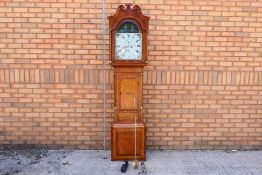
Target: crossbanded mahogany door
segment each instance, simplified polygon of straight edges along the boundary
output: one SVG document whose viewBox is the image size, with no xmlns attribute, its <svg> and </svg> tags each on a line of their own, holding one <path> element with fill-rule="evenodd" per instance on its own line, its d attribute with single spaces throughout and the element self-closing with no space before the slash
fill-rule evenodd
<svg viewBox="0 0 262 175">
<path fill-rule="evenodd" d="M 141 121 L 142 93 L 142 77 L 141 73 L 137 72 L 116 72 L 115 75 L 115 105 L 115 109 L 116 115 L 115 121 L 123 121 L 123 122 L 127 121 L 132 122 L 136 119 L 136 121 Z"/>
</svg>

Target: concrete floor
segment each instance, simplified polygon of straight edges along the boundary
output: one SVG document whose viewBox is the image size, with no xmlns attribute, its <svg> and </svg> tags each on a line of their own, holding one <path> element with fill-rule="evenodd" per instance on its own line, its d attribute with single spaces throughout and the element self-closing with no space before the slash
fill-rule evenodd
<svg viewBox="0 0 262 175">
<path fill-rule="evenodd" d="M 110 152 L 96 151 L 84 151 L 78 150 L 74 151 L 56 150 L 31 150 L 15 151 L 10 150 L 8 151 L 0 151 L 0 175 L 118 175 L 123 174 L 119 171 L 121 164 L 120 162 L 114 162 L 110 161 Z M 218 151 L 147 151 L 147 157 L 146 166 L 148 175 L 262 175 L 262 151 L 236 151 L 232 152 Z M 140 168 L 136 170 L 132 168 L 130 162 L 126 175 L 137 175 L 141 170 Z"/>
</svg>

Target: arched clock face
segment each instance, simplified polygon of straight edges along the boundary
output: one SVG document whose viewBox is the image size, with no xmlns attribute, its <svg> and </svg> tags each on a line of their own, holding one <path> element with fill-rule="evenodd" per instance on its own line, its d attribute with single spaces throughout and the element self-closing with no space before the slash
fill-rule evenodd
<svg viewBox="0 0 262 175">
<path fill-rule="evenodd" d="M 141 33 L 117 33 L 116 36 L 116 42 L 115 47 L 116 59 L 123 60 L 141 60 L 142 58 L 142 37 Z"/>
</svg>

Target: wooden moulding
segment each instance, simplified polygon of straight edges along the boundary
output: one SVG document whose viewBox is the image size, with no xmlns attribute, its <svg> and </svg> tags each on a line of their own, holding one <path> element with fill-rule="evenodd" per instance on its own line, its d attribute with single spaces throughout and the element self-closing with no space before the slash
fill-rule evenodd
<svg viewBox="0 0 262 175">
<path fill-rule="evenodd" d="M 142 31 L 147 31 L 148 29 L 148 23 L 150 18 L 148 16 L 144 16 L 141 11 L 141 8 L 137 5 L 129 4 L 125 4 L 125 6 L 123 5 L 119 5 L 114 15 L 108 17 L 109 21 L 109 27 L 110 29 L 114 29 L 117 28 L 117 27 L 122 20 L 127 19 L 135 19 L 140 25 Z"/>
</svg>

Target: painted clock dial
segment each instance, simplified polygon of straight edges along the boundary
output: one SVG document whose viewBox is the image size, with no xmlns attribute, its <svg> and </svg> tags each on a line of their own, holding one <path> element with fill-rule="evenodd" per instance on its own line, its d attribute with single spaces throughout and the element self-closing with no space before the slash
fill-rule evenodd
<svg viewBox="0 0 262 175">
<path fill-rule="evenodd" d="M 135 24 L 130 22 L 129 22 L 122 24 L 117 33 L 116 34 L 116 42 L 115 46 L 116 54 L 116 59 L 123 60 L 141 60 L 142 58 L 142 35 L 139 31 L 139 30 Z"/>
</svg>

